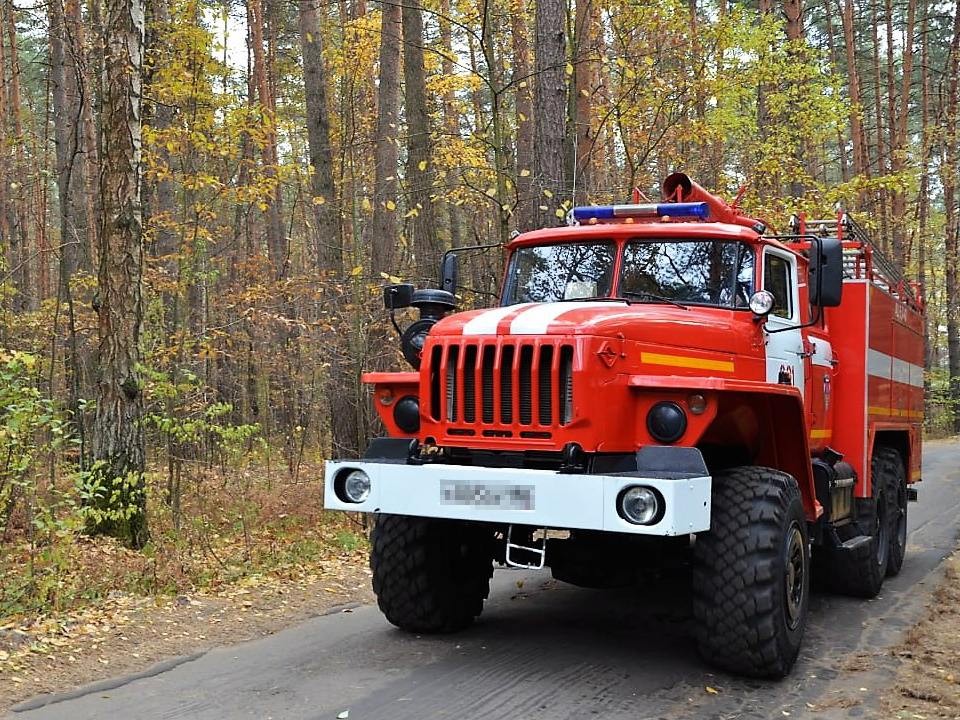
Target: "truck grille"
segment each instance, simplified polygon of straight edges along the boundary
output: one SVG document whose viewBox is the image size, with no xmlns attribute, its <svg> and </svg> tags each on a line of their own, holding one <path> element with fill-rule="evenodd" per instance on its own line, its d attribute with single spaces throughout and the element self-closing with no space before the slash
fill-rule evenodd
<svg viewBox="0 0 960 720">
<path fill-rule="evenodd" d="M 546 428 L 567 425 L 573 420 L 573 349 L 572 345 L 549 342 L 525 343 L 485 342 L 442 342 L 432 347 L 429 357 L 429 397 L 426 404 L 433 421 L 472 427 L 450 430 L 451 434 L 464 435 L 480 434 L 487 437 L 512 437 L 515 425 Z M 520 430 L 520 437 L 550 437 L 549 432 Z"/>
</svg>

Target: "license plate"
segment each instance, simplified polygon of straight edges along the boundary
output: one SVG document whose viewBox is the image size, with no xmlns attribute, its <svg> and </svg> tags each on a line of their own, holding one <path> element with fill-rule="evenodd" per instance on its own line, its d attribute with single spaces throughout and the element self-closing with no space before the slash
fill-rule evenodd
<svg viewBox="0 0 960 720">
<path fill-rule="evenodd" d="M 494 507 L 512 510 L 534 510 L 535 500 L 535 490 L 533 485 L 479 484 L 459 481 L 441 483 L 440 501 L 442 505 L 455 506 L 469 506 Z"/>
</svg>

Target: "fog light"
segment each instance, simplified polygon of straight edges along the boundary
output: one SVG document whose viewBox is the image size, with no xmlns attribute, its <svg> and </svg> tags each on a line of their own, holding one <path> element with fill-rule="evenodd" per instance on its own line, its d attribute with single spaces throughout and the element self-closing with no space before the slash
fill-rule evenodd
<svg viewBox="0 0 960 720">
<path fill-rule="evenodd" d="M 407 433 L 413 434 L 419 431 L 420 427 L 420 412 L 418 399 L 413 396 L 404 396 L 394 405 L 393 416 L 395 421 L 400 429 Z"/>
<path fill-rule="evenodd" d="M 655 404 L 648 413 L 646 423 L 648 431 L 655 440 L 662 443 L 673 443 L 683 435 L 687 426 L 686 416 L 682 408 L 675 402 L 664 401 Z"/>
<path fill-rule="evenodd" d="M 688 397 L 687 402 L 688 407 L 693 414 L 698 415 L 702 414 L 706 408 L 706 400 L 704 396 L 700 394 L 693 394 Z"/>
<path fill-rule="evenodd" d="M 371 490 L 371 481 L 368 475 L 364 471 L 357 469 L 353 469 L 343 475 L 342 480 L 339 477 L 335 493 L 345 502 L 354 503 L 362 503 L 369 497 Z"/>
<path fill-rule="evenodd" d="M 621 517 L 631 523 L 641 525 L 649 525 L 659 521 L 663 515 L 664 504 L 658 492 L 652 488 L 643 486 L 631 486 L 621 492 L 618 501 L 618 511 Z"/>
</svg>

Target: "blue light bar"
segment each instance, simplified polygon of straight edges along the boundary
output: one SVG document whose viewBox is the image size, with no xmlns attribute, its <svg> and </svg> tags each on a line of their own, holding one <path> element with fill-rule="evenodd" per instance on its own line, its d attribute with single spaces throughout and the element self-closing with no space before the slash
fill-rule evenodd
<svg viewBox="0 0 960 720">
<path fill-rule="evenodd" d="M 695 217 L 705 221 L 709 216 L 710 212 L 709 205 L 705 202 L 687 202 L 685 203 L 657 203 L 591 206 L 582 206 L 573 208 L 573 216 L 575 220 L 580 221 L 595 219 L 602 220 L 632 217 Z"/>
</svg>

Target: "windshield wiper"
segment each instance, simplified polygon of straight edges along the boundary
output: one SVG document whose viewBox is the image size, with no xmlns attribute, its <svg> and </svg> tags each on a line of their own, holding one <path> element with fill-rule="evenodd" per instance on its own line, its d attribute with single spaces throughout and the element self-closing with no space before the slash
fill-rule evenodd
<svg viewBox="0 0 960 720">
<path fill-rule="evenodd" d="M 689 310 L 689 307 L 673 299 L 653 293 L 645 291 L 632 291 L 625 290 L 621 291 L 623 295 L 670 304 L 685 310 Z"/>
<path fill-rule="evenodd" d="M 575 302 L 598 301 L 623 302 L 630 302 L 626 299 L 621 297 L 599 296 L 589 296 L 587 297 L 565 298 L 558 301 L 561 302 Z"/>
</svg>

